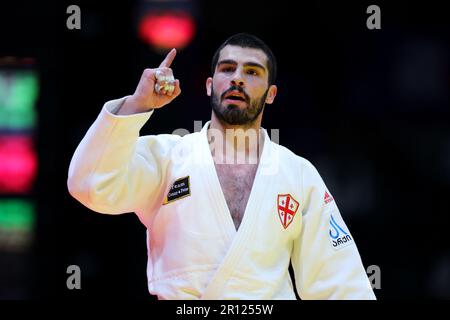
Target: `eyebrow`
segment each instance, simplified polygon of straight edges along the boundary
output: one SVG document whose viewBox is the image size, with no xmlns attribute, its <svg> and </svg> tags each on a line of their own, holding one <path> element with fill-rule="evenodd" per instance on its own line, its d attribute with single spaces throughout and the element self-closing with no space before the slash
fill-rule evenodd
<svg viewBox="0 0 450 320">
<path fill-rule="evenodd" d="M 244 66 L 249 66 L 259 68 L 263 70 L 264 71 L 266 71 L 266 68 L 262 65 L 258 63 L 254 62 L 248 62 L 244 63 Z M 237 62 L 233 60 L 220 60 L 217 65 L 219 66 L 224 64 L 228 64 L 237 65 Z"/>
</svg>

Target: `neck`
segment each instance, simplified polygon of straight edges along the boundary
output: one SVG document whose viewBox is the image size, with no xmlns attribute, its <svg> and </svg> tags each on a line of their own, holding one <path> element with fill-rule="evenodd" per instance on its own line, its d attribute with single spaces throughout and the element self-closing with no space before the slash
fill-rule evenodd
<svg viewBox="0 0 450 320">
<path fill-rule="evenodd" d="M 241 125 L 229 125 L 219 120 L 213 112 L 210 124 L 207 133 L 210 148 L 215 164 L 233 164 L 237 165 L 242 164 L 258 164 L 264 142 L 264 136 L 260 129 L 262 112 L 252 123 Z"/>
</svg>

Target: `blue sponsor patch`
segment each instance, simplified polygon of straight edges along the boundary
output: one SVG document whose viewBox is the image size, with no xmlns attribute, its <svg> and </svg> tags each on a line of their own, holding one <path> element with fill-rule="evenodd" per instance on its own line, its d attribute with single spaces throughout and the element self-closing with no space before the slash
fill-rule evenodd
<svg viewBox="0 0 450 320">
<path fill-rule="evenodd" d="M 330 217 L 330 221 L 329 236 L 332 247 L 337 250 L 347 246 L 353 243 L 353 239 L 340 216 L 341 215 L 337 215 L 338 219 L 337 222 L 335 218 L 331 213 Z"/>
</svg>

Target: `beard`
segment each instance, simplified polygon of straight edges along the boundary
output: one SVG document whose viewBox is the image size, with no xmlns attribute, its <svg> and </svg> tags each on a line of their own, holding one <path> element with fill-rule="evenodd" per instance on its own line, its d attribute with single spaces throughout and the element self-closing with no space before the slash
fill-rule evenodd
<svg viewBox="0 0 450 320">
<path fill-rule="evenodd" d="M 230 125 L 249 125 L 255 121 L 255 120 L 263 110 L 265 105 L 265 101 L 268 93 L 268 88 L 265 92 L 260 98 L 256 99 L 250 99 L 241 87 L 233 86 L 222 94 L 220 97 L 214 93 L 214 89 L 212 87 L 210 103 L 213 111 L 220 121 L 224 122 Z M 233 90 L 237 90 L 243 94 L 248 105 L 245 109 L 240 109 L 238 105 L 231 103 L 227 105 L 222 105 L 221 101 L 226 94 Z"/>
</svg>

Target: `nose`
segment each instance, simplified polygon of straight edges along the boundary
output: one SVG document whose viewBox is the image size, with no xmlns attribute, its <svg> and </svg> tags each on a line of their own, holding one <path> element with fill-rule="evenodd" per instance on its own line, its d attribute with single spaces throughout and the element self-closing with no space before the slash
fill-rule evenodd
<svg viewBox="0 0 450 320">
<path fill-rule="evenodd" d="M 241 80 L 232 80 L 231 82 L 233 86 L 238 86 L 242 87 L 244 86 L 244 82 Z"/>
<path fill-rule="evenodd" d="M 237 69 L 232 79 L 231 82 L 232 85 L 237 86 L 243 87 L 244 86 L 244 82 L 240 72 L 239 73 Z"/>
</svg>

